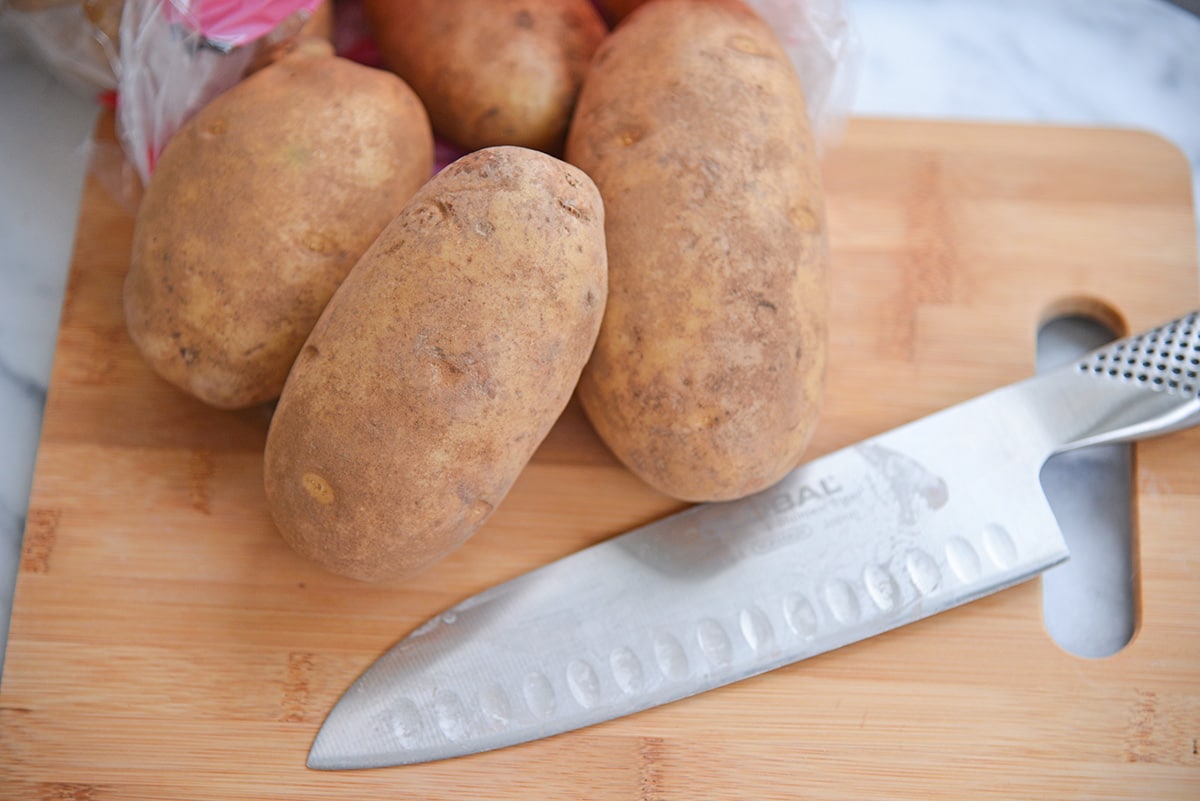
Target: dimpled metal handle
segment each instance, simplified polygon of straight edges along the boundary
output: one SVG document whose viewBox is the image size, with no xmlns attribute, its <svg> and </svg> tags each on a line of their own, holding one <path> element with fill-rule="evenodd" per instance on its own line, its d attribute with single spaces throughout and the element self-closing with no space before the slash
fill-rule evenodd
<svg viewBox="0 0 1200 801">
<path fill-rule="evenodd" d="M 1200 394 L 1200 312 L 1193 312 L 1154 330 L 1127 338 L 1092 352 L 1076 364 L 1076 369 L 1080 372 L 1138 385 L 1149 390 L 1195 398 Z"/>
<path fill-rule="evenodd" d="M 1047 375 L 1039 389 L 1050 398 L 1040 398 L 1047 426 L 1052 430 L 1055 452 L 1096 444 L 1129 441 L 1174 432 L 1200 423 L 1200 312 L 1194 311 L 1153 330 L 1128 337 L 1091 352 L 1073 364 Z"/>
</svg>

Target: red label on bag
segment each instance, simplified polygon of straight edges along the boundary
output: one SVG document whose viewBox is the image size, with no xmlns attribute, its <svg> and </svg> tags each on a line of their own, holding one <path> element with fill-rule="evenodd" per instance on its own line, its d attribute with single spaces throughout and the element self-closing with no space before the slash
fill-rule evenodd
<svg viewBox="0 0 1200 801">
<path fill-rule="evenodd" d="M 239 0 L 169 0 L 163 7 L 164 17 L 174 23 L 178 23 L 201 34 L 207 41 L 224 49 L 241 46 L 257 40 L 274 30 L 293 13 L 302 10 L 312 12 L 323 0 L 260 0 L 256 2 L 243 2 Z"/>
</svg>

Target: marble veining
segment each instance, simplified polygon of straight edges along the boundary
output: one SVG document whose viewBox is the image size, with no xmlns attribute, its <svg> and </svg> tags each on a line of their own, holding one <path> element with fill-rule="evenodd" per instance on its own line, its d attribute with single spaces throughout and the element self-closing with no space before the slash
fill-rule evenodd
<svg viewBox="0 0 1200 801">
<path fill-rule="evenodd" d="M 849 110 L 852 114 L 1130 127 L 1152 131 L 1175 143 L 1191 162 L 1194 179 L 1200 176 L 1200 19 L 1162 0 L 846 0 L 859 43 L 854 97 Z M 97 110 L 94 99 L 58 81 L 19 46 L 10 30 L 0 23 L 0 658 L 6 641 L 12 594 L 62 298 L 86 162 L 87 141 Z M 635 693 L 644 680 L 641 664 L 631 654 L 613 652 L 612 661 L 621 690 Z M 948 544 L 949 569 L 964 580 L 979 570 L 979 555 L 965 541 Z M 794 596 L 787 603 L 785 621 L 796 634 L 810 634 L 816 620 L 809 599 Z M 679 642 L 657 642 L 656 657 L 670 676 L 690 670 Z M 535 675 L 523 689 L 541 710 L 555 701 Z M 922 582 L 938 583 L 920 559 L 907 566 Z M 766 642 L 764 630 L 752 619 L 743 626 L 752 641 Z M 444 725 L 456 732 L 457 710 L 446 698 Z M 841 587 L 831 590 L 843 615 L 852 615 Z M 579 692 L 590 693 L 590 679 L 583 670 L 575 677 Z M 411 728 L 409 716 L 401 715 L 392 723 L 402 734 Z"/>
</svg>

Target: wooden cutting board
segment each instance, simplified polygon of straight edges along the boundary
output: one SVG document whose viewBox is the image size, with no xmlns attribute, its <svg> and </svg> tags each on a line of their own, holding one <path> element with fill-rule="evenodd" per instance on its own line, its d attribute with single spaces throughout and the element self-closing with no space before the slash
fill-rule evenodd
<svg viewBox="0 0 1200 801">
<path fill-rule="evenodd" d="M 701 696 L 578 732 L 483 755 L 412 767 L 341 773 L 311 772 L 303 766 L 310 742 L 336 698 L 382 651 L 431 615 L 476 591 L 682 507 L 639 483 L 604 450 L 575 406 L 570 407 L 492 520 L 467 545 L 421 577 L 395 586 L 368 586 L 324 574 L 288 551 L 269 523 L 259 472 L 269 409 L 230 413 L 207 408 L 160 382 L 140 361 L 124 331 L 120 297 L 133 221 L 94 181 L 85 190 L 37 465 L 0 700 L 0 796 L 7 799 L 356 799 L 1177 798 L 1200 798 L 1200 430 L 1149 442 L 1135 450 L 1139 624 L 1133 643 L 1111 659 L 1085 660 L 1062 651 L 1044 631 L 1038 581 L 895 632 Z M 1128 333 L 1159 324 L 1200 304 L 1189 164 L 1173 146 L 1146 134 L 1119 131 L 855 120 L 826 163 L 834 264 L 832 338 L 826 409 L 810 453 L 818 455 L 1033 373 L 1038 323 L 1063 310 L 1100 311 Z"/>
</svg>

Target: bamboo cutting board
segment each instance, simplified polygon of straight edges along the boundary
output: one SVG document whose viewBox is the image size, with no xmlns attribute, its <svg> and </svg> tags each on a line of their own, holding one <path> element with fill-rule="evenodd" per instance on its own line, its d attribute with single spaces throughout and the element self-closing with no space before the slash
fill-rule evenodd
<svg viewBox="0 0 1200 801">
<path fill-rule="evenodd" d="M 1111 659 L 1084 660 L 1061 651 L 1044 631 L 1038 581 L 892 633 L 707 694 L 596 727 L 493 753 L 419 766 L 348 773 L 309 772 L 303 764 L 313 736 L 337 697 L 381 652 L 428 617 L 476 591 L 682 507 L 641 485 L 609 456 L 572 405 L 490 522 L 468 544 L 427 573 L 399 586 L 368 586 L 324 574 L 291 553 L 271 528 L 261 488 L 261 455 L 269 409 L 231 413 L 209 409 L 168 387 L 142 364 L 124 333 L 120 297 L 133 221 L 92 181 L 85 192 L 36 470 L 0 702 L 0 797 L 7 799 L 376 799 L 1161 798 L 1200 798 L 1200 430 L 1145 443 L 1135 451 L 1139 627 L 1132 643 Z M 810 453 L 816 456 L 1033 373 L 1038 324 L 1063 309 L 1100 312 L 1130 333 L 1200 306 L 1188 162 L 1166 142 L 1136 132 L 855 120 L 826 163 L 834 268 L 831 363 L 825 412 Z"/>
</svg>

